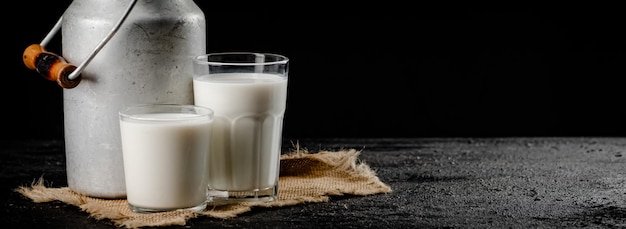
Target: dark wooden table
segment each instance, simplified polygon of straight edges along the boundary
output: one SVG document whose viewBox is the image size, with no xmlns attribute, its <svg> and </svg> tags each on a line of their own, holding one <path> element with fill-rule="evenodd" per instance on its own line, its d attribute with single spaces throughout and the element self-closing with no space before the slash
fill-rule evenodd
<svg viewBox="0 0 626 229">
<path fill-rule="evenodd" d="M 238 228 L 318 228 L 322 227 L 353 228 L 559 228 L 583 227 L 613 228 L 626 226 L 626 138 L 572 138 L 426 138 L 404 139 L 298 139 L 299 146 L 312 152 L 353 148 L 361 151 L 360 160 L 376 171 L 380 179 L 392 187 L 393 193 L 368 196 L 336 196 L 326 203 L 313 203 L 281 208 L 257 209 L 231 219 L 196 218 L 191 220 L 185 227 Z M 110 221 L 93 219 L 76 207 L 59 202 L 34 203 L 12 190 L 21 185 L 28 185 L 42 176 L 53 186 L 66 187 L 63 141 L 2 141 L 0 156 L 2 203 L 2 223 L 9 228 L 116 228 Z M 290 151 L 297 140 L 285 140 L 284 151 Z"/>
</svg>

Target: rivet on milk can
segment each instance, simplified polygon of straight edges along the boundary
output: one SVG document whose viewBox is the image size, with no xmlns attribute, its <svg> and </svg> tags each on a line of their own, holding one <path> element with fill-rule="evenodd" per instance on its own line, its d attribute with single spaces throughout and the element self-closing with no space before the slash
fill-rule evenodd
<svg viewBox="0 0 626 229">
<path fill-rule="evenodd" d="M 68 186 L 72 190 L 89 196 L 103 198 L 122 198 L 126 196 L 118 115 L 118 111 L 126 105 L 145 103 L 164 103 L 193 104 L 191 57 L 206 53 L 206 21 L 204 13 L 193 0 L 74 0 L 65 11 L 57 23 L 40 44 L 29 45 L 24 52 L 23 61 L 27 67 L 40 73 L 48 80 L 55 81 L 63 88 L 64 135 Z M 46 51 L 45 46 L 59 29 L 62 33 L 62 56 Z"/>
</svg>

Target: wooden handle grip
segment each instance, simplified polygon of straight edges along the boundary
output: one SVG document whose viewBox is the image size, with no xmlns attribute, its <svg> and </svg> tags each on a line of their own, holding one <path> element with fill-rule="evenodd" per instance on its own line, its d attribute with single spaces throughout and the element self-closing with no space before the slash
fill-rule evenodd
<svg viewBox="0 0 626 229">
<path fill-rule="evenodd" d="M 52 81 L 56 81 L 62 88 L 74 88 L 81 82 L 81 75 L 72 80 L 68 77 L 77 67 L 66 62 L 64 58 L 59 55 L 46 51 L 45 48 L 38 44 L 32 44 L 25 49 L 23 56 L 23 62 L 29 69 L 38 71 L 44 78 Z"/>
</svg>

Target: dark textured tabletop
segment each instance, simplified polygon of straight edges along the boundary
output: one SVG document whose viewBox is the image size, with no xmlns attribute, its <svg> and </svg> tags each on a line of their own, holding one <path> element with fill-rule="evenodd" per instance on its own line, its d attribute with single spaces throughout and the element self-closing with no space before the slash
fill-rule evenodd
<svg viewBox="0 0 626 229">
<path fill-rule="evenodd" d="M 187 225 L 174 228 L 347 228 L 568 228 L 576 227 L 617 228 L 626 226 L 626 138 L 590 138 L 578 137 L 558 138 L 534 137 L 530 138 L 425 138 L 403 139 L 309 139 L 285 140 L 284 152 L 292 150 L 295 142 L 312 153 L 322 150 L 356 149 L 361 151 L 360 161 L 369 165 L 381 180 L 392 187 L 393 193 L 367 196 L 335 196 L 327 203 L 311 203 L 279 208 L 259 208 L 230 219 L 197 218 L 189 221 Z M 13 190 L 19 186 L 28 185 L 43 176 L 48 186 L 63 187 L 67 185 L 65 174 L 65 161 L 62 141 L 33 141 L 2 141 L 0 151 L 2 223 L 9 228 L 117 228 L 114 224 L 106 220 L 96 220 L 74 206 L 58 202 L 34 203 Z"/>
</svg>

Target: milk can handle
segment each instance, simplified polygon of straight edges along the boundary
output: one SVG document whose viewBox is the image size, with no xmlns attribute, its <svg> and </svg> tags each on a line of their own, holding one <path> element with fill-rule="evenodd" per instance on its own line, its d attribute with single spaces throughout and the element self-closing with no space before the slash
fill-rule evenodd
<svg viewBox="0 0 626 229">
<path fill-rule="evenodd" d="M 62 15 L 51 30 L 39 44 L 34 44 L 30 46 L 24 51 L 23 60 L 26 66 L 43 74 L 47 79 L 56 81 L 62 88 L 72 88 L 78 85 L 81 73 L 84 69 L 95 56 L 116 33 L 126 19 L 137 1 L 138 0 L 132 0 L 125 10 L 122 16 L 107 35 L 96 47 L 78 67 L 68 64 L 61 56 L 48 52 L 44 48 L 59 30 L 62 23 L 63 17 Z"/>
</svg>

